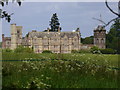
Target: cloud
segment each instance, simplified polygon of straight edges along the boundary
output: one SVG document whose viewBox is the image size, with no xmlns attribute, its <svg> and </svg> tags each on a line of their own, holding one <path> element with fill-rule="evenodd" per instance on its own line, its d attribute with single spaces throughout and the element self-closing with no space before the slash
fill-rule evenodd
<svg viewBox="0 0 120 90">
<path fill-rule="evenodd" d="M 82 34 L 83 37 L 92 35 L 93 33 L 93 28 L 99 24 L 99 22 L 92 19 L 93 17 L 98 18 L 99 18 L 100 14 L 102 14 L 103 20 L 106 22 L 110 20 L 115 17 L 106 7 L 104 2 L 100 3 L 91 2 L 87 3 L 73 2 L 37 2 L 23 2 L 22 6 L 20 7 L 15 4 L 11 4 L 8 6 L 3 9 L 5 9 L 9 11 L 10 13 L 14 12 L 15 13 L 12 17 L 12 19 L 11 23 L 17 23 L 17 25 L 21 25 L 24 27 L 23 30 L 24 35 L 29 31 L 33 30 L 31 29 L 36 29 L 40 31 L 42 31 L 49 27 L 49 22 L 51 17 L 53 13 L 57 13 L 62 27 L 62 31 L 73 31 L 71 30 L 78 28 L 76 27 L 80 27 Z M 9 24 L 5 21 L 3 21 L 3 33 L 4 33 L 8 36 L 10 36 L 10 24 Z M 115 8 L 116 3 L 109 3 L 110 6 L 116 10 L 118 10 Z M 110 29 L 108 28 L 107 28 L 108 30 Z"/>
</svg>

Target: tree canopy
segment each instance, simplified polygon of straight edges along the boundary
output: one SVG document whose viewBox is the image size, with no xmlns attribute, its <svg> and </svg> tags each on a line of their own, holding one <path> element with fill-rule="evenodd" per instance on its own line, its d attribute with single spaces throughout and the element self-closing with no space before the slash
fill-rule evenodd
<svg viewBox="0 0 120 90">
<path fill-rule="evenodd" d="M 117 50 L 117 53 L 120 53 L 120 46 L 119 48 L 120 42 L 120 20 L 116 20 L 115 22 L 114 20 L 114 23 L 111 27 L 109 32 L 106 36 L 106 44 L 107 48 L 111 48 Z"/>
<path fill-rule="evenodd" d="M 84 44 L 93 44 L 93 38 L 95 37 L 91 36 L 89 37 L 81 38 L 81 42 Z"/>
<path fill-rule="evenodd" d="M 13 15 L 13 13 L 9 14 L 5 9 L 4 11 L 1 7 L 0 10 L 0 20 L 1 18 L 4 19 L 8 22 L 12 21 L 11 20 L 11 15 Z M 0 4 L 3 8 L 6 4 L 7 6 L 9 2 L 9 0 L 1 0 L 0 3 Z M 20 7 L 21 5 L 21 0 L 12 0 L 12 2 L 15 2 L 16 1 Z"/>
<path fill-rule="evenodd" d="M 58 28 L 60 28 L 61 31 L 59 20 L 56 12 L 55 15 L 54 13 L 51 19 L 50 24 L 49 24 L 51 28 L 50 31 L 53 32 L 58 32 Z"/>
</svg>

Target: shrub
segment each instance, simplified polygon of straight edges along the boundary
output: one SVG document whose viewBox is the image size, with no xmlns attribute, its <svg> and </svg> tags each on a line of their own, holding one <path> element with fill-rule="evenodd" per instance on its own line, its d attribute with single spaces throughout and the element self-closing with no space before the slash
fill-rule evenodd
<svg viewBox="0 0 120 90">
<path fill-rule="evenodd" d="M 33 53 L 33 49 L 28 47 L 25 47 L 24 50 L 24 52 L 31 53 Z"/>
<path fill-rule="evenodd" d="M 116 50 L 109 48 L 105 49 L 100 49 L 101 53 L 104 54 L 115 54 L 116 52 Z"/>
<path fill-rule="evenodd" d="M 79 53 L 79 51 L 77 50 L 72 50 L 71 53 Z"/>
<path fill-rule="evenodd" d="M 91 53 L 90 50 L 72 50 L 71 53 Z"/>
<path fill-rule="evenodd" d="M 8 48 L 6 49 L 1 50 L 4 52 L 12 52 L 12 50 Z"/>
<path fill-rule="evenodd" d="M 14 51 L 14 52 L 19 53 L 23 53 L 24 52 L 29 53 L 33 53 L 33 49 L 32 49 L 28 47 L 18 46 Z"/>
<path fill-rule="evenodd" d="M 24 51 L 24 47 L 22 46 L 18 46 L 14 51 L 14 52 L 19 53 L 23 52 Z"/>
<path fill-rule="evenodd" d="M 91 53 L 96 54 L 100 54 L 101 53 L 99 48 L 96 46 L 94 46 L 90 49 Z"/>
<path fill-rule="evenodd" d="M 79 50 L 79 53 L 91 53 L 90 50 L 85 50 L 81 49 L 83 50 Z"/>
<path fill-rule="evenodd" d="M 51 53 L 53 52 L 49 50 L 45 50 L 41 53 Z"/>
</svg>

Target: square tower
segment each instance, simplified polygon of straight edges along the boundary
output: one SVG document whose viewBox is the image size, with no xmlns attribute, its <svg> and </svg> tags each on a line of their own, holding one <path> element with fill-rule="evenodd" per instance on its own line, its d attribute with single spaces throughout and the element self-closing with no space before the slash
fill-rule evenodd
<svg viewBox="0 0 120 90">
<path fill-rule="evenodd" d="M 16 49 L 18 45 L 22 45 L 22 26 L 16 26 L 16 24 L 11 24 L 11 49 Z"/>
<path fill-rule="evenodd" d="M 105 49 L 106 47 L 106 32 L 105 28 L 101 25 L 97 25 L 99 26 L 94 30 L 94 45 L 99 47 L 100 48 Z"/>
</svg>

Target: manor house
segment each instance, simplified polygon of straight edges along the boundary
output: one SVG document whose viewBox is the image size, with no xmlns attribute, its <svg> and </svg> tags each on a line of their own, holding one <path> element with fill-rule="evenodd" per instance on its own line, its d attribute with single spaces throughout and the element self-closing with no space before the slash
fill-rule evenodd
<svg viewBox="0 0 120 90">
<path fill-rule="evenodd" d="M 24 38 L 22 35 L 22 26 L 16 26 L 16 24 L 11 24 L 11 37 L 5 37 L 3 33 L 2 36 L 2 48 L 4 49 L 9 48 L 13 50 L 17 48 L 17 46 L 22 45 L 25 47 L 33 48 L 35 53 L 41 53 L 45 50 L 49 50 L 53 52 L 54 53 L 71 53 L 72 50 L 78 50 L 87 48 L 91 47 L 95 45 L 96 46 L 98 46 L 100 48 L 105 48 L 105 33 L 107 31 L 100 26 L 97 27 L 94 31 L 94 45 L 89 45 L 85 45 L 81 44 L 81 37 L 80 30 L 78 29 L 74 31 L 70 32 L 61 32 L 59 27 L 58 29 L 58 32 L 51 32 L 50 33 L 49 28 L 45 31 L 47 32 L 39 32 L 35 30 L 31 31 L 33 32 L 28 32 Z"/>
</svg>

